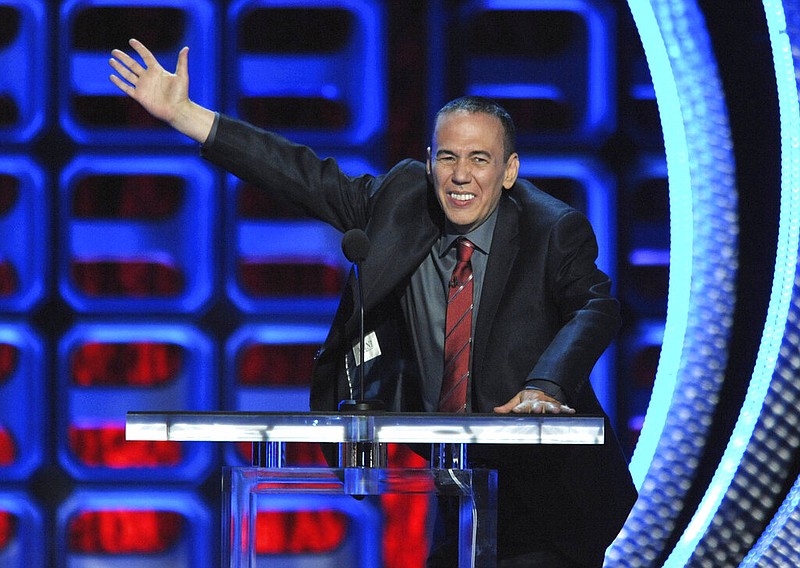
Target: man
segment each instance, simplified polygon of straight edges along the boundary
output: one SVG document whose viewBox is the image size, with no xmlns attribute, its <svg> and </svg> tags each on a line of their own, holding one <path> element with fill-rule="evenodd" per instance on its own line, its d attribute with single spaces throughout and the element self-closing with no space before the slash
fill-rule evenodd
<svg viewBox="0 0 800 568">
<path fill-rule="evenodd" d="M 519 158 L 515 151 L 513 121 L 497 103 L 472 96 L 451 102 L 438 113 L 426 163 L 406 159 L 381 176 L 346 177 L 332 160 L 320 160 L 310 149 L 197 105 L 188 98 L 188 48 L 181 49 L 175 74 L 167 73 L 143 45 L 131 39 L 130 45 L 142 58 L 144 67 L 119 49 L 112 52 L 112 81 L 153 115 L 200 143 L 204 157 L 247 181 L 290 200 L 315 217 L 342 231 L 364 229 L 372 243 L 371 252 L 361 266 L 367 327 L 373 348 L 364 358 L 365 388 L 370 396 L 381 398 L 392 411 L 423 411 L 525 413 L 603 413 L 587 377 L 593 366 L 620 326 L 618 303 L 609 295 L 611 282 L 596 266 L 597 244 L 586 217 L 518 178 Z M 604 550 L 620 529 L 636 497 L 626 463 L 606 418 L 606 444 L 597 446 L 475 448 L 474 457 L 499 470 L 498 566 L 596 567 L 602 564 Z M 353 281 L 349 282 L 312 374 L 311 409 L 334 410 L 340 400 L 355 398 L 353 347 L 359 332 Z M 450 315 L 451 296 L 467 297 L 458 317 Z M 453 348 L 451 338 L 466 332 L 461 348 Z"/>
</svg>

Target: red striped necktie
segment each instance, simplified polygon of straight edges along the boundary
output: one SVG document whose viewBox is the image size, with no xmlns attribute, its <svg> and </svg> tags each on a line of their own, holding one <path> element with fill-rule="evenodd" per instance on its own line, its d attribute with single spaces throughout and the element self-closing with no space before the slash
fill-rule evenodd
<svg viewBox="0 0 800 568">
<path fill-rule="evenodd" d="M 450 279 L 446 318 L 444 350 L 444 370 L 438 410 L 442 412 L 455 412 L 462 413 L 466 411 L 467 386 L 470 373 L 470 365 L 473 301 L 473 274 L 470 260 L 475 246 L 467 239 L 460 237 L 457 241 L 457 262 Z"/>
</svg>

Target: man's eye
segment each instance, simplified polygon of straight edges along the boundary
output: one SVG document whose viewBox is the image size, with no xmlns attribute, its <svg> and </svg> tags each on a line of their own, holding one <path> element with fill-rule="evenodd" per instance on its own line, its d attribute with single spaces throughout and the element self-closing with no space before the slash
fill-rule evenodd
<svg viewBox="0 0 800 568">
<path fill-rule="evenodd" d="M 451 156 L 440 156 L 438 159 L 439 162 L 444 163 L 450 163 L 455 162 L 455 157 Z"/>
</svg>

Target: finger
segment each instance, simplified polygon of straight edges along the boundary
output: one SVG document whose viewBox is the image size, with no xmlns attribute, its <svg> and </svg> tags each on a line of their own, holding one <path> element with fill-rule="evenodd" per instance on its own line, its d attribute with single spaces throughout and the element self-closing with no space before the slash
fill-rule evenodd
<svg viewBox="0 0 800 568">
<path fill-rule="evenodd" d="M 543 414 L 550 413 L 557 413 L 556 405 L 550 402 L 541 400 L 534 404 L 539 413 Z"/>
<path fill-rule="evenodd" d="M 510 400 L 506 403 L 500 406 L 493 408 L 494 412 L 501 413 L 508 413 L 514 411 L 514 408 L 523 402 L 522 396 L 516 395 Z"/>
<path fill-rule="evenodd" d="M 126 53 L 118 49 L 114 49 L 112 52 L 112 56 L 122 65 L 138 76 L 139 75 L 144 72 L 145 69 L 134 59 Z"/>
<path fill-rule="evenodd" d="M 133 97 L 135 93 L 135 88 L 129 84 L 125 82 L 117 76 L 112 74 L 109 77 L 112 82 L 122 91 L 129 96 Z"/>
<path fill-rule="evenodd" d="M 116 59 L 113 58 L 108 61 L 111 66 L 119 75 L 121 77 L 131 84 L 135 84 L 138 76 L 125 66 Z"/>
<path fill-rule="evenodd" d="M 568 406 L 569 405 L 560 404 L 556 402 L 548 402 L 543 405 L 543 412 L 553 414 L 567 413 L 568 414 L 574 414 L 575 410 Z"/>
<path fill-rule="evenodd" d="M 495 407 L 494 406 L 493 411 L 497 413 L 501 413 L 505 414 L 511 412 L 516 404 L 517 403 L 511 402 L 510 402 L 501 406 Z"/>
<path fill-rule="evenodd" d="M 176 75 L 184 77 L 188 75 L 188 57 L 189 47 L 185 45 L 179 52 L 177 64 L 176 69 Z"/>
<path fill-rule="evenodd" d="M 529 400 L 525 400 L 515 405 L 511 410 L 514 413 L 540 414 L 546 412 L 545 405 L 545 401 L 537 400 Z"/>
<path fill-rule="evenodd" d="M 555 402 L 544 400 L 537 400 L 532 402 L 531 400 L 528 412 L 540 414 L 558 414 L 565 410 L 565 406 Z M 519 405 L 522 407 L 521 412 L 526 411 L 523 405 Z"/>
<path fill-rule="evenodd" d="M 157 63 L 155 56 L 139 41 L 133 38 L 129 40 L 129 44 L 140 56 L 145 64 L 149 68 L 153 63 Z"/>
</svg>

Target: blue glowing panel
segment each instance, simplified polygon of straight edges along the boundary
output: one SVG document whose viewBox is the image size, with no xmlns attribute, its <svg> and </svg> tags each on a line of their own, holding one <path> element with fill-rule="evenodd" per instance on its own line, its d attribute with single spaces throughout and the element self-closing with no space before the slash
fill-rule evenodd
<svg viewBox="0 0 800 568">
<path fill-rule="evenodd" d="M 387 77 L 383 9 L 382 3 L 368 0 L 239 0 L 231 4 L 227 12 L 227 29 L 231 47 L 226 60 L 226 68 L 231 69 L 225 106 L 228 113 L 288 135 L 292 139 L 311 145 L 362 146 L 385 132 L 386 92 Z"/>
<path fill-rule="evenodd" d="M 89 568 L 99 566 L 110 568 L 135 566 L 139 568 L 202 568 L 219 565 L 213 544 L 219 539 L 211 530 L 211 516 L 207 508 L 195 494 L 170 487 L 150 488 L 143 490 L 120 490 L 108 491 L 78 490 L 62 503 L 57 512 L 55 541 L 58 568 Z"/>
<path fill-rule="evenodd" d="M 215 201 L 215 176 L 200 158 L 152 156 L 119 157 L 83 155 L 72 161 L 62 172 L 60 182 L 60 201 L 64 219 L 60 226 L 63 245 L 58 263 L 60 292 L 73 308 L 82 312 L 140 313 L 145 312 L 193 312 L 210 300 L 214 286 L 215 241 L 214 237 Z"/>
<path fill-rule="evenodd" d="M 284 412 L 307 411 L 311 372 L 316 352 L 324 342 L 328 329 L 327 322 L 309 323 L 275 323 L 244 326 L 236 331 L 227 342 L 225 350 L 225 408 L 238 411 L 273 411 Z"/>
<path fill-rule="evenodd" d="M 634 164 L 626 181 L 623 200 L 628 216 L 625 224 L 625 234 L 619 237 L 623 242 L 619 247 L 626 252 L 621 261 L 626 266 L 630 279 L 623 291 L 625 301 L 642 317 L 665 318 L 669 280 L 670 254 L 669 204 L 667 168 L 663 156 L 644 156 Z"/>
<path fill-rule="evenodd" d="M 0 492 L 0 566 L 8 568 L 31 568 L 45 566 L 45 558 L 47 547 L 42 544 L 45 536 L 42 514 L 33 504 L 33 500 L 30 496 L 20 492 L 5 492 Z"/>
<path fill-rule="evenodd" d="M 620 340 L 622 356 L 625 366 L 620 371 L 623 381 L 618 385 L 623 392 L 624 407 L 622 414 L 628 418 L 621 435 L 626 450 L 631 451 L 635 446 L 642 428 L 652 392 L 663 340 L 664 322 L 660 320 L 640 319 L 632 329 L 626 331 Z"/>
<path fill-rule="evenodd" d="M 188 481 L 202 479 L 212 465 L 212 448 L 207 444 L 184 444 L 173 442 L 126 442 L 124 431 L 125 419 L 127 411 L 148 410 L 206 411 L 216 409 L 215 357 L 212 341 L 192 326 L 166 323 L 128 323 L 124 324 L 80 324 L 71 329 L 59 342 L 57 376 L 59 402 L 57 419 L 58 453 L 60 463 L 75 478 L 85 480 L 157 480 Z"/>
<path fill-rule="evenodd" d="M 0 16 L 4 21 L 6 35 L 0 45 L 0 69 L 4 69 L 0 77 L 0 138 L 5 142 L 28 142 L 41 130 L 45 120 L 45 113 L 47 106 L 48 83 L 50 78 L 47 55 L 49 51 L 48 20 L 44 2 L 33 0 L 3 0 L 0 4 Z"/>
<path fill-rule="evenodd" d="M 284 412 L 307 411 L 309 407 L 309 391 L 312 370 L 316 353 L 324 341 L 330 325 L 326 322 L 293 323 L 289 321 L 274 321 L 267 324 L 249 324 L 240 328 L 230 337 L 225 346 L 223 385 L 223 406 L 226 410 L 241 411 L 269 411 Z M 249 445 L 226 445 L 226 462 L 235 465 L 248 465 Z"/>
<path fill-rule="evenodd" d="M 61 4 L 59 12 L 59 68 L 62 74 L 59 78 L 58 101 L 60 126 L 77 142 L 83 144 L 103 144 L 115 146 L 138 144 L 194 144 L 191 140 L 152 118 L 109 81 L 111 69 L 108 63 L 112 49 L 117 48 L 135 55 L 126 42 L 133 36 L 144 43 L 167 69 L 174 71 L 178 51 L 185 45 L 190 46 L 191 98 L 203 106 L 215 107 L 218 34 L 214 3 L 206 0 L 71 0 Z"/>
<path fill-rule="evenodd" d="M 40 167 L 27 157 L 5 155 L 0 157 L 0 311 L 21 313 L 31 309 L 41 300 L 46 290 L 50 273 L 48 268 L 50 261 L 49 193 L 46 188 L 46 178 Z"/>
<path fill-rule="evenodd" d="M 40 337 L 25 325 L 7 323 L 0 326 L 0 480 L 12 481 L 23 481 L 42 464 L 45 446 L 45 434 L 48 430 L 49 420 L 44 403 L 44 351 Z"/>
<path fill-rule="evenodd" d="M 586 0 L 482 0 L 468 3 L 459 15 L 461 28 L 455 41 L 464 53 L 464 92 L 496 99 L 507 108 L 517 123 L 519 141 L 524 144 L 543 140 L 562 139 L 591 141 L 610 133 L 615 128 L 615 72 L 612 48 L 615 26 L 613 11 L 599 3 Z"/>
<path fill-rule="evenodd" d="M 260 313 L 332 316 L 343 284 L 350 266 L 341 252 L 341 233 L 326 224 L 303 217 L 298 212 L 270 199 L 268 192 L 245 184 L 233 176 L 227 176 L 227 186 L 225 236 L 225 284 L 228 295 L 237 307 L 247 313 Z M 356 157 L 343 157 L 338 161 L 341 168 L 352 175 L 376 172 L 375 167 Z"/>
</svg>

